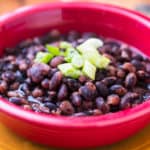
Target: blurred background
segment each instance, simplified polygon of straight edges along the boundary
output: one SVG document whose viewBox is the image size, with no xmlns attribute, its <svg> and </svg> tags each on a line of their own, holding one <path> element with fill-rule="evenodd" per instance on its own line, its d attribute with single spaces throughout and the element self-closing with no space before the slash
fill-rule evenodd
<svg viewBox="0 0 150 150">
<path fill-rule="evenodd" d="M 26 5 L 37 4 L 37 3 L 50 2 L 61 1 L 65 2 L 72 1 L 85 1 L 83 2 L 93 1 L 105 3 L 113 4 L 121 6 L 132 9 L 137 9 L 145 13 L 149 13 L 150 11 L 150 0 L 0 0 L 0 14 L 6 13 L 7 12 L 12 11 L 19 7 Z"/>
</svg>

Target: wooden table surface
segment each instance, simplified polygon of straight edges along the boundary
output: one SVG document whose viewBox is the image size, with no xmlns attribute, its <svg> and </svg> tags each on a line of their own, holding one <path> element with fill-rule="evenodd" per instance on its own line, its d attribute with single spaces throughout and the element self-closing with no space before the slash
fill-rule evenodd
<svg viewBox="0 0 150 150">
<path fill-rule="evenodd" d="M 38 3 L 47 2 L 52 2 L 52 1 L 54 2 L 55 0 L 0 0 L 0 14 L 5 13 L 9 11 L 11 11 L 15 9 L 24 5 L 29 5 Z M 150 0 L 94 0 L 94 1 L 106 3 L 113 4 L 129 8 L 134 9 L 136 5 L 143 3 L 149 3 L 150 5 Z M 63 1 L 67 2 L 68 1 L 78 1 L 76 0 L 61 0 Z M 83 1 L 89 1 L 91 0 L 81 0 Z M 56 0 L 56 1 L 60 1 L 60 0 Z M 80 1 L 82 1 L 80 0 L 78 0 Z"/>
<path fill-rule="evenodd" d="M 0 123 L 0 150 L 54 150 L 53 148 L 49 148 L 42 146 L 40 146 L 20 137 L 16 135 Z M 140 132 L 132 137 L 128 139 L 113 145 L 95 149 L 96 150 L 150 150 L 150 126 L 148 126 Z M 29 5 L 44 2 L 51 2 L 55 0 L 0 0 L 0 14 L 3 14 L 7 12 L 12 11 L 19 7 L 26 5 Z M 138 4 L 145 3 L 149 3 L 150 5 L 150 0 L 96 0 L 94 1 L 109 3 L 114 4 L 132 9 L 134 9 Z M 68 0 L 61 0 L 64 1 L 70 1 Z M 88 0 L 83 0 L 86 1 Z"/>
</svg>

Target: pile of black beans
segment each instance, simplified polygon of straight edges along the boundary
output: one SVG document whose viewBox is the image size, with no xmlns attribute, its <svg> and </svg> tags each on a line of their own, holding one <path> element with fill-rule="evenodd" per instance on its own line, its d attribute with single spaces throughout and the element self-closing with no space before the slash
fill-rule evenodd
<svg viewBox="0 0 150 150">
<path fill-rule="evenodd" d="M 61 35 L 58 30 L 52 30 L 51 32 L 44 36 L 26 40 L 17 45 L 15 48 L 6 48 L 4 56 L 0 60 L 0 96 L 5 97 L 8 101 L 21 107 L 24 109 L 42 113 L 70 116 L 82 116 L 99 115 L 114 112 L 134 107 L 147 100 L 150 99 L 150 59 L 147 57 L 142 55 L 131 47 L 123 43 L 110 39 L 97 36 L 95 33 L 86 32 L 81 34 L 75 31 L 70 31 L 69 33 Z M 91 37 L 96 37 L 102 39 L 104 42 L 104 46 L 98 49 L 100 53 L 109 58 L 112 61 L 106 69 L 97 69 L 96 75 L 96 79 L 93 81 L 84 76 L 80 76 L 79 79 L 68 78 L 63 76 L 61 72 L 57 69 L 57 65 L 64 62 L 63 56 L 57 56 L 53 58 L 49 64 L 35 63 L 34 60 L 36 53 L 40 51 L 46 51 L 45 46 L 48 43 L 57 46 L 60 41 L 68 41 L 75 47 Z"/>
</svg>

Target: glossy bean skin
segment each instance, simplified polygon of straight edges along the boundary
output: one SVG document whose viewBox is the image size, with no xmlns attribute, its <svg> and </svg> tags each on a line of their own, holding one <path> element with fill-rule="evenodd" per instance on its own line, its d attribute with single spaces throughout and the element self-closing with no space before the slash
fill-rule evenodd
<svg viewBox="0 0 150 150">
<path fill-rule="evenodd" d="M 150 59 L 135 51 L 129 45 L 113 39 L 103 37 L 91 32 L 80 33 L 77 31 L 70 31 L 67 33 L 63 34 L 56 29 L 49 31 L 45 36 L 31 38 L 25 40 L 13 48 L 6 48 L 6 54 L 0 60 L 0 96 L 6 98 L 11 103 L 26 110 L 38 113 L 42 113 L 56 115 L 79 117 L 103 115 L 103 114 L 112 113 L 134 107 L 146 101 L 150 98 Z M 44 46 L 47 44 L 58 47 L 61 52 L 65 52 L 65 49 L 60 48 L 60 41 L 67 41 L 74 48 L 91 38 L 97 38 L 103 42 L 103 46 L 97 48 L 97 51 L 102 55 L 108 58 L 110 61 L 109 65 L 105 68 L 96 68 L 95 80 L 92 80 L 83 73 L 76 79 L 64 76 L 58 68 L 59 64 L 66 63 L 65 54 L 58 55 L 54 55 L 52 59 L 47 64 L 43 63 L 38 63 L 34 61 L 35 57 L 38 52 L 48 52 L 48 49 Z"/>
</svg>

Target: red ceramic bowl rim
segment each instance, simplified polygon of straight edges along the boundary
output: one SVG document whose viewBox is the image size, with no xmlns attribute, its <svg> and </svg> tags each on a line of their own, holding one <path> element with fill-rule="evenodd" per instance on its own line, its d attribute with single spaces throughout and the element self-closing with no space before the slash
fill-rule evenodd
<svg viewBox="0 0 150 150">
<path fill-rule="evenodd" d="M 150 100 L 143 103 L 139 105 L 134 108 L 114 113 L 112 113 L 100 116 L 74 117 L 57 116 L 41 114 L 24 110 L 10 103 L 6 100 L 4 98 L 0 98 L 0 111 L 11 116 L 20 120 L 25 121 L 30 123 L 34 123 L 45 126 L 51 126 L 64 127 L 68 128 L 69 127 L 74 128 L 78 127 L 82 128 L 89 127 L 100 127 L 105 126 L 114 125 L 127 122 L 141 117 L 145 115 L 150 115 Z M 24 15 L 27 15 L 38 10 L 42 10 L 46 8 L 62 8 L 60 7 L 66 8 L 68 7 L 73 8 L 82 7 L 98 9 L 104 9 L 110 12 L 115 12 L 126 16 L 141 22 L 142 23 L 147 26 L 150 27 L 150 18 L 143 15 L 137 12 L 123 8 L 105 4 L 95 3 L 86 3 L 80 2 L 66 3 L 61 2 L 57 3 L 47 3 L 33 6 L 29 6 L 23 7 L 18 9 L 12 13 L 9 13 L 4 15 L 0 17 L 0 27 L 1 27 L 6 23 L 12 19 L 16 19 Z"/>
</svg>

